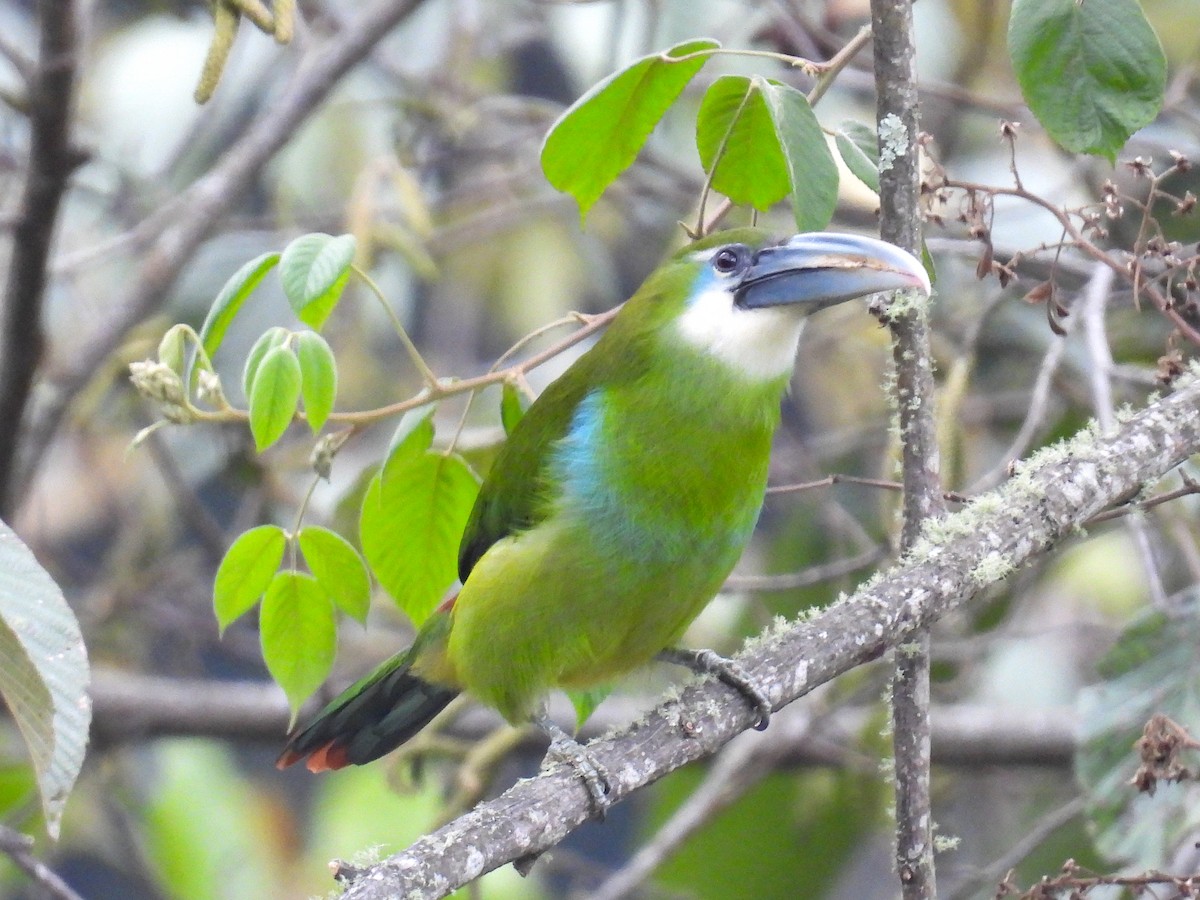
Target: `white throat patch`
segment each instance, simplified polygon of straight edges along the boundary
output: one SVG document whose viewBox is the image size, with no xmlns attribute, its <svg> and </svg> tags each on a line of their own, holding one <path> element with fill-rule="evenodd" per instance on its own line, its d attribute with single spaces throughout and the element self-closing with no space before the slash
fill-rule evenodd
<svg viewBox="0 0 1200 900">
<path fill-rule="evenodd" d="M 771 380 L 790 372 L 794 365 L 800 335 L 806 316 L 796 308 L 778 307 L 747 310 L 736 307 L 728 290 L 723 286 L 714 284 L 696 296 L 677 320 L 679 333 L 687 343 L 714 356 L 735 372 L 750 380 L 759 381 Z"/>
</svg>

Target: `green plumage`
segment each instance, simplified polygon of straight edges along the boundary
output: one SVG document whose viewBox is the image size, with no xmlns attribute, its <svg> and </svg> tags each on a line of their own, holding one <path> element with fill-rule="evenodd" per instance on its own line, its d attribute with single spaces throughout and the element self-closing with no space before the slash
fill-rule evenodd
<svg viewBox="0 0 1200 900">
<path fill-rule="evenodd" d="M 458 566 L 463 586 L 456 600 L 425 624 L 414 646 L 347 691 L 288 743 L 281 765 L 311 754 L 310 769 L 333 768 L 374 758 L 399 744 L 459 690 L 466 690 L 516 723 L 528 720 L 551 689 L 594 686 L 642 664 L 675 642 L 728 576 L 750 537 L 764 496 L 771 443 L 806 303 L 818 308 L 851 295 L 826 296 L 838 279 L 838 259 L 848 258 L 847 273 L 860 269 L 857 239 L 823 235 L 836 249 L 810 240 L 815 282 L 804 268 L 787 267 L 801 253 L 753 228 L 717 234 L 682 250 L 650 276 L 597 342 L 537 399 L 513 432 L 486 478 L 462 539 Z M 819 283 L 822 293 L 804 294 L 804 283 Z"/>
</svg>

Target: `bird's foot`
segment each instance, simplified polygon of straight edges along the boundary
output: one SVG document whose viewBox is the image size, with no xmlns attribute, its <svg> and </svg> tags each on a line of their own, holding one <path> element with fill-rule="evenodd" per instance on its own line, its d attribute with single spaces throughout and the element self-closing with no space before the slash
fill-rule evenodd
<svg viewBox="0 0 1200 900">
<path fill-rule="evenodd" d="M 564 731 L 544 714 L 533 717 L 533 723 L 552 739 L 544 762 L 554 758 L 567 764 L 574 770 L 588 791 L 593 811 L 597 818 L 603 820 L 611 803 L 609 796 L 610 782 L 607 771 L 585 747 Z"/>
<path fill-rule="evenodd" d="M 661 661 L 683 666 L 696 673 L 712 675 L 740 693 L 754 709 L 758 717 L 754 726 L 756 730 L 763 730 L 768 726 L 772 712 L 772 705 L 762 688 L 751 678 L 737 661 L 723 657 L 709 649 L 666 648 L 656 656 Z"/>
</svg>

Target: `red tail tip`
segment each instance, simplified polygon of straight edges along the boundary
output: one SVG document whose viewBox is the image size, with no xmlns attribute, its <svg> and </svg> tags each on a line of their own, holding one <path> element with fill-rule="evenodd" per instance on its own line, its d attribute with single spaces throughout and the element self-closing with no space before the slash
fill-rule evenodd
<svg viewBox="0 0 1200 900">
<path fill-rule="evenodd" d="M 315 774 L 321 772 L 338 770 L 350 764 L 347 747 L 338 745 L 335 741 L 331 741 L 313 751 L 309 756 L 306 767 L 309 771 Z"/>
<path fill-rule="evenodd" d="M 284 750 L 278 758 L 275 764 L 276 768 L 280 770 L 284 770 L 302 759 L 304 756 L 289 748 Z"/>
</svg>

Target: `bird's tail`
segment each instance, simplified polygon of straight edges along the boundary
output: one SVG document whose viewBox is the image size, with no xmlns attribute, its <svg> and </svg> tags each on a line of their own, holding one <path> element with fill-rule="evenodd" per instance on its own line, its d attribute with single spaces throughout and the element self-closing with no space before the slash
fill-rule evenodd
<svg viewBox="0 0 1200 900">
<path fill-rule="evenodd" d="M 413 671 L 413 663 L 428 646 L 429 629 L 424 630 L 410 649 L 388 659 L 372 672 L 339 694 L 306 727 L 291 734 L 276 764 L 281 770 L 307 757 L 306 767 L 314 773 L 367 763 L 379 758 L 407 741 L 423 728 L 459 694 L 457 689 L 425 680 Z"/>
</svg>

